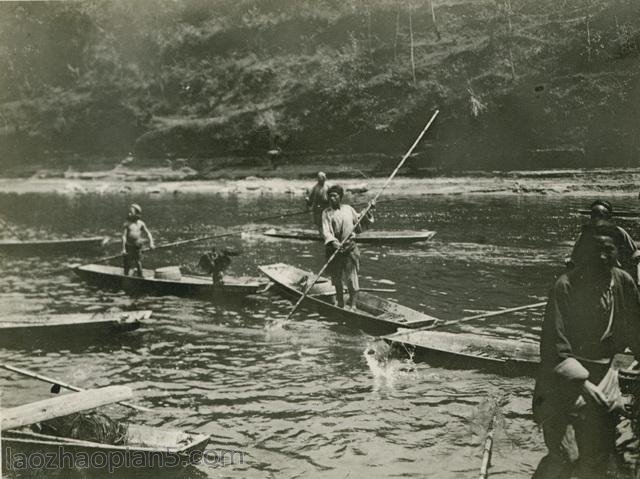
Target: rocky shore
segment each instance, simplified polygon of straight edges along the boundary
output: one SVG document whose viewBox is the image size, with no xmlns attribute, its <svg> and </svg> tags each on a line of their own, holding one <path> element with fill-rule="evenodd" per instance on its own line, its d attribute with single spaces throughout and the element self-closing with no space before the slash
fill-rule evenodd
<svg viewBox="0 0 640 479">
<path fill-rule="evenodd" d="M 0 192 L 16 194 L 28 193 L 91 194 L 211 194 L 234 195 L 301 195 L 313 184 L 314 178 L 300 179 L 297 173 L 288 177 L 286 170 L 278 171 L 283 177 L 267 177 L 247 176 L 243 178 L 204 180 L 193 179 L 193 171 L 188 168 L 177 170 L 169 168 L 130 169 L 120 167 L 112 170 L 85 172 L 68 172 L 61 176 L 54 177 L 41 173 L 28 178 L 0 178 Z M 455 176 L 447 176 L 426 178 L 396 177 L 386 189 L 385 194 L 407 196 L 436 195 L 568 195 L 577 196 L 600 195 L 637 195 L 640 182 L 640 168 L 622 169 L 517 171 L 507 172 L 470 172 Z M 350 194 L 364 194 L 377 192 L 384 184 L 386 177 L 366 178 L 343 178 L 329 177 L 329 183 L 340 182 Z"/>
</svg>

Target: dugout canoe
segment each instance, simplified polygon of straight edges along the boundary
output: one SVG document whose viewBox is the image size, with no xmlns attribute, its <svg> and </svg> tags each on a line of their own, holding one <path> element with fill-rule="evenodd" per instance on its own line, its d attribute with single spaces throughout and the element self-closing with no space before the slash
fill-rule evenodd
<svg viewBox="0 0 640 479">
<path fill-rule="evenodd" d="M 207 435 L 133 424 L 128 424 L 125 444 L 115 445 L 37 433 L 27 429 L 2 431 L 2 439 L 3 459 L 7 465 L 16 464 L 20 457 L 10 455 L 16 452 L 24 453 L 28 452 L 53 453 L 52 457 L 61 458 L 66 457 L 68 462 L 74 461 L 71 465 L 59 464 L 55 467 L 66 468 L 76 466 L 87 468 L 91 463 L 87 464 L 87 457 L 97 457 L 96 453 L 100 453 L 100 459 L 104 459 L 101 465 L 96 463 L 94 467 L 107 469 L 111 464 L 116 470 L 123 468 L 158 468 L 183 466 L 198 461 L 211 438 Z"/>
<path fill-rule="evenodd" d="M 458 366 L 500 366 L 518 372 L 535 372 L 540 361 L 539 350 L 539 344 L 531 341 L 517 340 L 464 333 L 455 333 L 425 329 L 415 331 L 405 330 L 383 337 L 386 342 L 396 346 L 397 351 L 403 351 L 411 355 L 417 361 L 445 360 L 448 365 L 453 358 Z"/>
<path fill-rule="evenodd" d="M 93 250 L 103 247 L 109 240 L 109 238 L 98 236 L 92 237 L 43 240 L 0 240 L 0 252 L 13 253 L 31 253 L 35 254 L 50 253 L 72 253 L 80 251 Z"/>
<path fill-rule="evenodd" d="M 397 244 L 430 241 L 436 233 L 435 231 L 421 230 L 423 231 L 399 230 L 390 230 L 386 231 L 378 230 L 369 230 L 355 236 L 358 243 L 375 244 Z M 316 230 L 306 229 L 270 229 L 262 233 L 266 236 L 285 239 L 291 239 L 311 241 L 321 241 L 321 237 Z"/>
<path fill-rule="evenodd" d="M 361 291 L 358 295 L 357 311 L 347 310 L 333 305 L 333 297 L 327 294 L 327 289 L 332 287 L 327 278 L 321 278 L 320 283 L 304 300 L 302 304 L 307 307 L 318 311 L 328 319 L 336 320 L 353 327 L 376 333 L 395 332 L 399 327 L 410 328 L 416 328 L 435 324 L 437 319 L 386 299 Z M 280 263 L 258 267 L 286 296 L 297 299 L 301 297 L 308 281 L 314 277 L 313 273 L 287 264 Z"/>
<path fill-rule="evenodd" d="M 74 268 L 74 272 L 82 279 L 91 284 L 104 288 L 117 289 L 132 293 L 146 293 L 160 295 L 193 296 L 228 295 L 242 295 L 253 294 L 266 287 L 267 283 L 263 278 L 242 276 L 223 276 L 223 281 L 219 284 L 213 284 L 212 277 L 189 275 L 181 275 L 180 279 L 167 279 L 155 278 L 155 271 L 147 269 L 143 270 L 143 277 L 131 276 L 124 276 L 122 267 L 96 264 L 89 264 Z"/>
<path fill-rule="evenodd" d="M 132 331 L 140 327 L 141 322 L 151 317 L 152 312 L 148 310 L 140 310 L 138 311 L 109 312 L 41 315 L 37 314 L 27 316 L 23 315 L 17 316 L 4 316 L 0 322 L 0 342 L 13 341 L 19 338 L 30 339 L 35 336 L 68 334 L 77 337 L 117 333 Z"/>
</svg>

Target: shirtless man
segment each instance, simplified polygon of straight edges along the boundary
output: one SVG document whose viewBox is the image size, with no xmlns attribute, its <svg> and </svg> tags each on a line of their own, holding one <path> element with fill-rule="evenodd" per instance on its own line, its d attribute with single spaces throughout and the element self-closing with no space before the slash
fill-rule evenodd
<svg viewBox="0 0 640 479">
<path fill-rule="evenodd" d="M 124 225 L 124 230 L 122 238 L 122 251 L 123 257 L 124 275 L 127 276 L 132 266 L 135 267 L 137 276 L 143 277 L 141 260 L 142 254 L 143 241 L 142 234 L 146 234 L 151 250 L 155 247 L 153 238 L 145 223 L 140 219 L 141 211 L 141 207 L 136 204 L 132 204 L 129 209 L 127 219 Z"/>
</svg>

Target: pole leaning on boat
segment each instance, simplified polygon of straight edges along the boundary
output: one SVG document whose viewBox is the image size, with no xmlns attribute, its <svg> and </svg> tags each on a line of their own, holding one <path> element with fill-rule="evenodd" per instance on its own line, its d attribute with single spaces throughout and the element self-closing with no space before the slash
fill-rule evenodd
<svg viewBox="0 0 640 479">
<path fill-rule="evenodd" d="M 1 368 L 35 379 L 37 379 L 44 382 L 70 390 L 78 392 L 86 391 L 86 390 L 59 380 L 42 375 L 7 364 L 2 364 Z M 126 407 L 145 412 L 152 412 L 152 409 L 122 401 L 118 401 L 118 403 Z"/>
<path fill-rule="evenodd" d="M 437 109 L 412 145 L 399 162 L 395 169 L 387 179 L 372 201 L 370 201 L 354 225 L 354 229 L 357 227 L 372 207 L 372 203 L 375 203 L 385 190 L 417 146 L 439 113 Z M 340 244 L 313 279 L 307 286 L 300 297 L 284 320 L 287 321 L 291 318 L 308 294 L 311 289 L 315 284 L 338 253 L 348 239 L 347 236 Z"/>
<path fill-rule="evenodd" d="M 440 321 L 431 325 L 414 330 L 423 330 L 438 329 L 443 327 L 450 326 L 478 319 L 483 319 L 519 311 L 538 308 L 545 306 L 548 302 L 544 301 L 526 305 L 499 310 L 465 317 L 458 319 L 447 321 Z"/>
</svg>

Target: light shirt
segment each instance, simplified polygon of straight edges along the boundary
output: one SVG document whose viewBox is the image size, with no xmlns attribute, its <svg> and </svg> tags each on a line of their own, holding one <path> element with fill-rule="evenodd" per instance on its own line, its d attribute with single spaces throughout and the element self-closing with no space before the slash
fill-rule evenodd
<svg viewBox="0 0 640 479">
<path fill-rule="evenodd" d="M 358 221 L 359 215 L 352 206 L 341 204 L 339 208 L 335 209 L 331 207 L 325 209 L 322 214 L 322 229 L 325 245 L 335 241 L 341 243 L 346 239 L 350 237 L 355 237 L 354 227 Z M 360 223 L 373 224 L 373 216 L 370 214 Z"/>
</svg>

